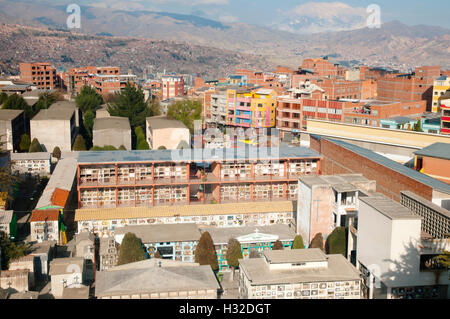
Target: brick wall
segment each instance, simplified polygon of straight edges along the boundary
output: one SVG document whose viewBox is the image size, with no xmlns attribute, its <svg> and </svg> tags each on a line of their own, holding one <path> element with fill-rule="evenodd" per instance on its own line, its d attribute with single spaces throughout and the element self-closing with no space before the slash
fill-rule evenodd
<svg viewBox="0 0 450 319">
<path fill-rule="evenodd" d="M 321 163 L 322 171 L 322 175 L 351 174 L 363 174 L 367 179 L 376 181 L 377 185 L 377 191 L 399 202 L 401 199 L 401 191 L 409 190 L 428 200 L 432 201 L 432 188 L 406 176 L 357 154 L 323 138 L 319 142 L 311 136 L 311 148 L 319 152 L 323 155 L 323 159 Z"/>
</svg>

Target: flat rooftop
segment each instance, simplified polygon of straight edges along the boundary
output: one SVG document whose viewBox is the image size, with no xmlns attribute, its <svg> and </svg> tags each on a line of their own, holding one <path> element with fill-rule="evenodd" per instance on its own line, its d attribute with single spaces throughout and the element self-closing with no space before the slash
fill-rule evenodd
<svg viewBox="0 0 450 319">
<path fill-rule="evenodd" d="M 263 258 L 259 258 L 240 260 L 240 269 L 246 273 L 252 285 L 271 285 L 282 284 L 303 283 L 335 281 L 355 281 L 360 280 L 360 274 L 356 269 L 344 256 L 340 255 L 327 255 L 328 267 L 301 269 L 296 268 L 290 269 L 270 270 L 269 265 Z M 306 259 L 287 257 L 285 260 L 296 260 L 296 262 L 303 262 L 307 261 L 309 257 L 312 259 L 319 258 L 323 256 L 314 256 L 312 252 L 312 256 L 304 256 Z M 279 261 L 284 261 L 281 257 Z M 292 250 L 295 251 L 303 251 L 301 250 Z M 311 249 L 306 249 L 306 251 Z"/>
<path fill-rule="evenodd" d="M 181 121 L 177 120 L 171 119 L 165 116 L 157 116 L 153 117 L 150 117 L 146 118 L 147 125 L 153 130 L 157 129 L 176 128 L 180 128 L 187 129 L 187 128 Z"/>
<path fill-rule="evenodd" d="M 294 212 L 296 209 L 292 201 L 279 201 L 275 202 L 254 202 L 238 203 L 216 204 L 189 205 L 171 206 L 139 207 L 132 207 L 79 209 L 75 210 L 75 221 L 108 220 L 117 219 L 140 218 L 163 217 L 188 216 L 222 215 L 231 214 L 253 214 L 262 213 L 285 212 Z"/>
<path fill-rule="evenodd" d="M 53 105 L 48 109 L 43 109 L 39 111 L 39 113 L 30 121 L 35 121 L 56 120 L 70 120 L 74 114 L 75 112 L 75 108 L 55 107 Z"/>
<path fill-rule="evenodd" d="M 278 240 L 283 241 L 293 240 L 296 235 L 295 231 L 287 225 L 277 224 L 278 225 L 260 226 L 228 227 L 224 228 L 212 227 L 201 227 L 201 232 L 209 232 L 215 244 L 227 244 L 231 238 L 239 238 L 243 241 L 249 240 L 250 241 L 261 241 L 263 240 L 274 241 Z"/>
<path fill-rule="evenodd" d="M 13 120 L 23 113 L 25 111 L 21 110 L 4 109 L 0 109 L 0 121 L 9 121 Z"/>
<path fill-rule="evenodd" d="M 46 160 L 50 161 L 51 157 L 51 153 L 45 152 L 36 152 L 34 153 L 11 153 L 11 161 L 24 160 Z"/>
<path fill-rule="evenodd" d="M 110 116 L 112 117 L 99 118 L 95 118 L 94 122 L 93 131 L 106 130 L 124 130 L 131 131 L 131 127 L 129 121 L 129 119 L 124 117 L 116 117 Z"/>
<path fill-rule="evenodd" d="M 407 208 L 399 203 L 383 195 L 379 196 L 360 197 L 360 200 L 371 207 L 384 215 L 390 219 L 394 220 L 417 219 L 421 220 L 421 217 L 415 214 Z"/>
<path fill-rule="evenodd" d="M 338 192 L 348 192 L 357 191 L 358 187 L 354 184 L 361 183 L 366 183 L 371 182 L 361 174 L 345 174 L 343 175 L 333 175 L 311 176 L 302 176 L 298 180 L 310 187 L 317 186 L 330 186 Z"/>
<path fill-rule="evenodd" d="M 78 159 L 78 164 L 101 163 L 115 163 L 154 162 L 213 162 L 217 161 L 254 160 L 303 159 L 318 159 L 322 156 L 317 152 L 309 148 L 303 147 L 258 148 L 250 147 L 230 149 L 191 149 L 169 150 L 127 151 L 102 151 L 80 152 Z"/>
<path fill-rule="evenodd" d="M 185 224 L 168 224 L 148 225 L 128 226 L 115 228 L 115 235 L 124 235 L 127 233 L 134 233 L 144 243 L 167 242 L 177 242 L 198 241 L 201 235 L 200 231 L 197 225 L 192 223 L 187 223 Z"/>
<path fill-rule="evenodd" d="M 311 249 L 289 250 L 279 250 L 265 251 L 264 256 L 268 262 L 272 264 L 276 264 L 308 262 L 323 262 L 327 261 L 327 257 L 325 253 L 320 249 L 316 248 L 317 249 Z"/>
<path fill-rule="evenodd" d="M 435 143 L 418 151 L 414 152 L 414 154 L 420 156 L 437 158 L 441 159 L 450 160 L 450 143 Z"/>
<path fill-rule="evenodd" d="M 156 266 L 145 269 L 132 269 L 96 272 L 96 286 L 95 293 L 97 297 L 110 296 L 140 294 L 147 294 L 165 292 L 209 290 L 218 290 L 220 287 L 214 274 L 209 265 L 204 266 L 190 267 L 160 267 Z"/>
</svg>

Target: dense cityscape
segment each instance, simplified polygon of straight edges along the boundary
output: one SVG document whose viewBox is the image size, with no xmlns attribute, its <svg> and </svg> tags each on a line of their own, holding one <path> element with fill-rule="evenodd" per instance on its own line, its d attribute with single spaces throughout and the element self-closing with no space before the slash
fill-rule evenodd
<svg viewBox="0 0 450 319">
<path fill-rule="evenodd" d="M 392 68 L 397 63 L 346 63 L 326 54 L 299 59 L 297 68 L 274 64 L 264 58 L 231 51 L 152 40 L 73 36 L 70 49 L 61 35 L 52 38 L 48 33 L 65 33 L 2 23 L 0 29 L 9 49 L 0 64 L 0 262 L 0 299 L 405 299 L 449 299 L 450 210 L 450 71 L 447 65 L 421 63 L 409 71 Z M 46 34 L 52 57 L 40 54 L 42 42 L 29 40 Z M 151 64 L 130 62 L 130 55 L 141 60 L 159 54 Z M 15 50 L 15 35 L 28 44 Z M 116 60 L 94 58 L 100 51 Z M 70 55 L 81 42 L 86 50 Z M 54 57 L 63 55 L 65 61 L 55 62 Z"/>
</svg>

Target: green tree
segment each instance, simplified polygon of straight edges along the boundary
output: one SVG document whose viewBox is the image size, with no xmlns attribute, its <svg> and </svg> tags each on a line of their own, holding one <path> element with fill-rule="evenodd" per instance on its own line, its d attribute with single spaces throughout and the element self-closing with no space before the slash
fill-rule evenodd
<svg viewBox="0 0 450 319">
<path fill-rule="evenodd" d="M 47 91 L 39 95 L 39 98 L 35 106 L 35 113 L 37 113 L 41 110 L 43 109 L 47 109 L 54 103 L 58 101 L 62 101 L 64 99 L 59 91 L 51 92 Z"/>
<path fill-rule="evenodd" d="M 148 102 L 151 116 L 157 116 L 162 115 L 160 102 L 158 97 L 155 97 L 151 99 L 150 98 Z"/>
<path fill-rule="evenodd" d="M 144 94 L 141 89 L 138 88 L 128 83 L 125 87 L 120 93 L 116 93 L 114 100 L 110 103 L 108 105 L 107 109 L 111 116 L 126 117 L 129 119 L 131 128 L 134 131 L 135 128 L 139 126 L 144 127 L 145 125 L 146 118 L 151 115 L 150 110 L 147 104 L 144 99 Z"/>
<path fill-rule="evenodd" d="M 301 235 L 297 235 L 294 239 L 292 246 L 292 249 L 304 249 L 304 244 L 303 239 Z"/>
<path fill-rule="evenodd" d="M 146 257 L 144 249 L 143 249 L 141 241 L 137 238 L 135 234 L 131 233 L 126 233 L 123 239 L 119 249 L 118 265 L 121 265 L 135 262 L 145 260 Z"/>
<path fill-rule="evenodd" d="M 318 248 L 324 251 L 323 238 L 323 237 L 322 233 L 317 233 L 312 240 L 309 248 Z"/>
<path fill-rule="evenodd" d="M 421 120 L 419 119 L 413 126 L 413 131 L 419 132 L 423 132 L 421 125 Z"/>
<path fill-rule="evenodd" d="M 93 133 L 93 129 L 95 117 L 95 115 L 91 110 L 87 110 L 84 114 L 84 118 L 83 122 L 87 133 L 92 140 Z"/>
<path fill-rule="evenodd" d="M 119 150 L 124 150 L 125 152 L 126 149 L 124 145 L 121 145 L 119 148 Z"/>
<path fill-rule="evenodd" d="M 28 118 L 32 118 L 34 115 L 32 108 L 28 105 L 22 96 L 17 94 L 11 94 L 6 100 L 3 105 L 3 109 L 8 109 L 23 110 L 25 114 Z"/>
<path fill-rule="evenodd" d="M 203 232 L 198 242 L 195 252 L 195 262 L 201 265 L 210 265 L 213 271 L 218 271 L 218 264 L 217 257 L 213 242 L 211 237 L 208 232 Z"/>
<path fill-rule="evenodd" d="M 177 101 L 169 105 L 168 108 L 167 117 L 173 119 L 181 121 L 190 131 L 192 135 L 194 132 L 194 120 L 201 120 L 202 107 L 202 103 L 198 101 L 188 100 L 181 101 Z"/>
<path fill-rule="evenodd" d="M 73 151 L 85 151 L 87 150 L 86 145 L 86 143 L 82 135 L 78 134 L 75 139 L 73 147 Z"/>
<path fill-rule="evenodd" d="M 97 93 L 95 89 L 88 86 L 85 86 L 81 88 L 80 92 L 75 99 L 76 104 L 80 109 L 83 113 L 84 113 L 89 110 L 93 112 L 100 108 L 103 103 L 103 99 L 101 95 Z"/>
<path fill-rule="evenodd" d="M 41 145 L 37 138 L 34 138 L 32 142 L 31 143 L 29 150 L 29 153 L 39 152 L 43 152 L 42 146 Z"/>
<path fill-rule="evenodd" d="M 325 245 L 325 249 L 327 254 L 342 254 L 345 258 L 346 256 L 346 232 L 345 227 L 338 227 L 333 230 L 333 231 L 327 238 Z"/>
<path fill-rule="evenodd" d="M 274 244 L 272 248 L 272 250 L 282 250 L 284 249 L 283 246 L 282 242 L 279 240 L 277 240 Z"/>
<path fill-rule="evenodd" d="M 137 142 L 139 143 L 138 144 L 136 149 L 139 150 L 149 150 L 150 148 L 148 142 L 145 140 L 141 140 Z"/>
<path fill-rule="evenodd" d="M 165 146 L 161 146 L 157 149 L 160 150 L 166 150 L 166 147 Z"/>
<path fill-rule="evenodd" d="M 60 159 L 61 157 L 61 151 L 59 147 L 57 146 L 55 146 L 53 150 L 52 154 L 55 158 Z"/>
<path fill-rule="evenodd" d="M 233 238 L 229 240 L 227 248 L 226 259 L 229 266 L 229 267 L 233 268 L 233 276 L 235 270 L 239 265 L 239 259 L 243 259 L 243 257 L 241 249 L 241 245 L 238 240 L 237 240 Z"/>
<path fill-rule="evenodd" d="M 26 255 L 30 248 L 29 245 L 21 243 L 12 243 L 7 234 L 3 232 L 0 232 L 0 249 L 2 254 L 1 263 L 1 269 L 6 271 L 9 267 L 10 260 L 11 261 Z"/>
<path fill-rule="evenodd" d="M 23 134 L 21 137 L 20 143 L 19 146 L 20 151 L 24 152 L 28 152 L 29 151 L 31 142 L 30 137 L 28 134 Z"/>
<path fill-rule="evenodd" d="M 1 92 L 0 95 L 0 106 L 7 100 L 8 96 L 5 92 Z"/>
</svg>

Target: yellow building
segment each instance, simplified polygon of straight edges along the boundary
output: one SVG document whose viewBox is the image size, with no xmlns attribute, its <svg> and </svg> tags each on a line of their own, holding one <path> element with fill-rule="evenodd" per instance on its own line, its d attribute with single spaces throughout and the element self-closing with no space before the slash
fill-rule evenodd
<svg viewBox="0 0 450 319">
<path fill-rule="evenodd" d="M 267 128 L 274 127 L 276 123 L 276 103 L 277 95 L 276 91 L 269 89 L 259 89 L 255 91 L 243 89 L 229 89 L 227 92 L 227 120 L 225 124 L 235 126 L 253 128 Z"/>
<path fill-rule="evenodd" d="M 433 93 L 432 110 L 435 113 L 440 112 L 439 98 L 445 94 L 447 90 L 450 90 L 450 77 L 448 76 L 442 76 L 434 81 Z"/>
</svg>

